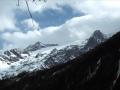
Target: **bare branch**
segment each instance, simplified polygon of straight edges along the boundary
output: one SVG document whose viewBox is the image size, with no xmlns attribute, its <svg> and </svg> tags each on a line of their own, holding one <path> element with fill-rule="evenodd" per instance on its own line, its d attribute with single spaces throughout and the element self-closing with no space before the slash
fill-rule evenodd
<svg viewBox="0 0 120 90">
<path fill-rule="evenodd" d="M 30 10 L 27 0 L 25 0 L 27 7 L 30 17 L 33 18 L 31 13 Z"/>
<path fill-rule="evenodd" d="M 27 1 L 28 0 L 25 0 L 27 6 L 28 12 L 30 16 L 30 17 L 32 20 L 33 27 L 34 27 L 33 18 L 33 17 L 30 10 L 29 5 Z"/>
<path fill-rule="evenodd" d="M 20 0 L 18 0 L 18 5 L 17 3 L 18 7 L 20 4 Z"/>
<path fill-rule="evenodd" d="M 29 7 L 28 0 L 24 0 L 26 4 L 28 11 L 29 15 L 32 20 L 33 27 L 34 27 L 33 18 L 32 14 Z M 47 2 L 47 0 L 30 0 L 34 2 L 36 1 L 40 1 Z M 17 5 L 18 6 L 20 6 L 20 0 L 18 0 Z"/>
</svg>

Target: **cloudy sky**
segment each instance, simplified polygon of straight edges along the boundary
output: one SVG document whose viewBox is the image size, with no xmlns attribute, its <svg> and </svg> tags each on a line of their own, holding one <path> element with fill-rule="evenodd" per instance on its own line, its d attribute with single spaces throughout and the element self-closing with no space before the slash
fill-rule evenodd
<svg viewBox="0 0 120 90">
<path fill-rule="evenodd" d="M 120 0 L 47 0 L 47 2 L 31 2 L 31 0 L 28 0 L 29 7 L 32 15 L 33 16 L 33 20 L 31 19 L 26 6 L 25 1 L 26 0 L 20 0 L 20 6 L 17 6 L 17 0 L 0 0 L 0 49 L 21 48 L 23 48 L 30 44 L 32 44 L 37 41 L 40 41 L 44 43 L 52 43 L 65 44 L 78 40 L 82 41 L 84 39 L 89 37 L 91 33 L 95 30 L 100 30 L 105 33 L 108 34 L 114 33 L 119 31 L 120 29 Z"/>
</svg>

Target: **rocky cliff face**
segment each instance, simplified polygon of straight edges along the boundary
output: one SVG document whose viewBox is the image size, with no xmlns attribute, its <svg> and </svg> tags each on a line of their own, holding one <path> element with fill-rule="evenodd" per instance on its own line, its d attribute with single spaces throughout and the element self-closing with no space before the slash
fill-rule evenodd
<svg viewBox="0 0 120 90">
<path fill-rule="evenodd" d="M 63 64 L 55 66 L 55 67 L 41 71 L 35 71 L 31 73 L 24 72 L 15 77 L 9 79 L 1 80 L 0 83 L 0 90 L 119 90 L 120 88 L 120 75 L 119 77 L 120 71 L 120 62 L 119 64 L 120 56 L 120 32 L 118 33 L 105 42 L 97 46 L 93 49 L 78 57 L 73 60 Z"/>
</svg>

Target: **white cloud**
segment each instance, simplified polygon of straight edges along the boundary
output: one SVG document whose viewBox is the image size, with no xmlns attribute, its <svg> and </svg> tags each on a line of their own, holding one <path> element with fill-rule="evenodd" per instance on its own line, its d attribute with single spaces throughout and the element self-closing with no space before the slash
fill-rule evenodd
<svg viewBox="0 0 120 90">
<path fill-rule="evenodd" d="M 19 47 L 23 48 L 30 44 L 32 44 L 36 42 L 36 41 L 40 41 L 44 43 L 55 43 L 62 44 L 66 44 L 70 42 L 72 42 L 76 40 L 81 39 L 81 40 L 87 36 L 86 33 L 82 32 L 83 31 L 75 32 L 70 30 L 65 26 L 67 25 L 61 25 L 63 26 L 55 27 L 49 27 L 42 30 L 37 31 L 37 30 L 32 31 L 28 31 L 27 33 L 18 32 L 10 33 L 7 32 L 7 33 L 2 34 L 3 39 L 6 41 L 8 41 L 6 42 L 11 44 L 7 44 L 8 45 L 7 48 L 8 50 L 8 48 Z M 6 49 L 6 45 L 6 44 L 3 46 L 5 46 Z"/>
<path fill-rule="evenodd" d="M 47 1 L 46 3 L 40 2 L 35 2 L 37 3 L 29 2 L 32 0 L 28 0 L 30 1 L 28 2 L 30 7 L 30 10 L 33 12 L 41 12 L 45 10 L 50 8 L 51 9 L 61 10 L 61 6 L 67 5 L 72 7 L 73 8 L 75 12 L 81 12 L 81 11 L 88 14 L 96 14 L 107 13 L 111 14 L 112 13 L 117 14 L 119 13 L 120 15 L 119 11 L 120 7 L 119 2 L 120 4 L 120 0 L 47 0 Z M 24 7 L 23 9 L 25 9 Z"/>
<path fill-rule="evenodd" d="M 15 6 L 16 8 L 16 4 L 15 1 L 12 2 L 8 0 L 1 0 L 0 3 L 0 9 L 1 7 L 0 12 L 0 32 L 6 30 L 10 30 L 14 31 L 15 29 L 15 32 L 18 28 L 14 25 L 16 24 L 16 19 L 15 21 L 13 10 Z"/>
<path fill-rule="evenodd" d="M 11 47 L 7 47 L 8 48 L 9 48 L 13 47 L 11 48 L 15 47 L 13 48 L 18 47 L 22 47 L 22 48 L 29 44 L 34 42 L 39 39 L 39 38 L 41 35 L 41 33 L 35 30 L 36 31 L 29 31 L 26 33 L 19 32 L 15 32 L 11 33 L 9 32 L 2 34 L 3 39 L 6 41 L 7 41 L 4 46 L 6 49 L 6 45 L 7 44 L 9 46 Z"/>
<path fill-rule="evenodd" d="M 120 18 L 114 17 L 111 18 L 111 16 L 105 15 L 99 15 L 99 17 L 98 17 L 95 15 L 85 15 L 87 16 L 77 17 L 76 17 L 68 21 L 64 24 L 57 27 L 50 27 L 43 29 L 39 30 L 29 31 L 26 33 L 19 32 L 9 33 L 4 33 L 2 36 L 5 41 L 9 42 L 11 47 L 19 47 L 23 48 L 30 44 L 31 44 L 37 41 L 40 41 L 44 43 L 51 43 L 66 44 L 72 42 L 76 40 L 80 40 L 81 41 L 89 37 L 93 31 L 99 29 L 105 33 L 108 33 L 113 32 L 119 30 L 120 26 L 119 24 L 120 22 Z"/>
<path fill-rule="evenodd" d="M 78 39 L 82 41 L 84 39 L 90 36 L 90 35 L 94 30 L 99 29 L 105 33 L 111 33 L 119 31 L 120 25 L 119 26 L 120 20 L 120 11 L 119 13 L 120 7 L 119 5 L 120 1 L 118 0 L 48 0 L 48 2 L 46 3 L 37 3 L 37 5 L 33 3 L 29 2 L 30 4 L 30 10 L 33 12 L 40 12 L 40 13 L 46 9 L 50 8 L 58 10 L 62 10 L 61 9 L 60 5 L 68 5 L 72 7 L 75 12 L 83 12 L 87 14 L 85 16 L 75 17 L 70 20 L 66 21 L 63 25 L 50 27 L 44 28 L 45 29 L 36 30 L 39 26 L 39 24 L 37 22 L 33 21 L 35 25 L 34 29 L 32 26 L 31 19 L 26 20 L 22 22 L 23 24 L 27 26 L 28 29 L 33 29 L 33 31 L 28 31 L 25 33 L 19 31 L 15 32 L 12 33 L 8 32 L 2 34 L 2 37 L 6 42 L 4 46 L 5 46 L 6 49 L 6 46 L 10 48 L 17 47 L 19 47 L 24 48 L 24 47 L 37 41 L 40 41 L 44 43 L 53 43 L 64 44 L 78 40 Z M 23 7 L 20 6 L 21 9 L 26 10 L 26 8 L 24 4 Z M 13 25 L 9 25 L 7 26 L 11 26 Z M 12 23 L 14 21 L 13 19 Z M 13 26 L 14 28 L 14 23 Z M 9 43 L 11 44 L 8 44 Z"/>
<path fill-rule="evenodd" d="M 39 22 L 38 24 L 35 20 L 31 19 L 26 19 L 20 23 L 22 24 L 22 25 L 25 29 L 30 30 L 36 30 L 40 28 L 39 26 Z"/>
<path fill-rule="evenodd" d="M 8 30 L 15 31 L 19 29 L 15 26 L 15 21 L 16 20 L 12 19 L 12 16 L 11 18 L 9 17 L 5 16 L 1 16 L 0 19 L 0 32 L 6 30 Z"/>
<path fill-rule="evenodd" d="M 49 8 L 59 10 L 61 10 L 61 7 L 59 6 L 67 5 L 71 6 L 74 10 L 76 12 L 81 12 L 81 11 L 87 14 L 92 14 L 93 16 L 93 14 L 97 15 L 107 13 L 108 15 L 119 16 L 120 14 L 119 9 L 120 11 L 120 4 L 119 6 L 120 1 L 118 0 L 47 0 L 47 2 L 46 3 L 42 2 L 35 2 L 37 3 L 30 2 L 33 0 L 28 0 L 29 5 L 31 13 L 32 12 L 41 12 Z M 3 8 L 0 11 L 0 16 L 1 14 L 0 21 L 1 19 L 0 24 L 0 31 L 4 31 L 6 29 L 14 30 L 18 27 L 15 26 L 16 22 L 16 18 L 14 16 L 14 10 L 17 9 L 21 9 L 27 11 L 27 8 L 24 0 L 20 0 L 20 5 L 18 8 L 17 4 L 17 0 L 7 1 L 9 0 L 1 0 L 0 3 L 0 8 Z"/>
</svg>

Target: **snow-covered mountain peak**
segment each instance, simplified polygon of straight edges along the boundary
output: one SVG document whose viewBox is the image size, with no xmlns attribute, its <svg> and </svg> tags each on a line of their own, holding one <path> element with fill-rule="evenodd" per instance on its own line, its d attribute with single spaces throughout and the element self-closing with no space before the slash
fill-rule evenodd
<svg viewBox="0 0 120 90">
<path fill-rule="evenodd" d="M 47 47 L 45 46 L 46 45 L 40 42 L 36 42 L 35 44 L 31 45 L 30 45 L 23 50 L 28 51 L 34 51 L 39 49 Z"/>
<path fill-rule="evenodd" d="M 65 63 L 71 60 L 72 60 L 77 57 L 84 53 L 93 48 L 100 43 L 104 41 L 105 41 L 104 35 L 100 32 L 99 31 L 95 31 L 90 38 L 82 41 L 82 42 L 78 40 L 72 43 L 66 45 L 58 46 L 58 44 L 44 44 L 40 42 L 36 42 L 35 44 L 31 45 L 30 45 L 26 48 L 22 50 L 20 49 L 13 49 L 5 51 L 4 51 L 3 55 L 0 55 L 0 63 L 4 63 L 2 64 L 7 65 L 7 68 L 2 70 L 0 73 L 0 78 L 2 78 L 7 75 L 9 76 L 12 75 L 16 75 L 20 73 L 25 71 L 27 72 L 36 70 L 40 69 L 50 68 L 58 64 Z"/>
<path fill-rule="evenodd" d="M 54 46 L 58 46 L 58 44 L 45 44 L 41 42 L 37 41 L 39 42 L 34 43 L 36 44 L 30 45 L 23 50 L 25 51 L 34 51 L 44 48 Z"/>
</svg>

